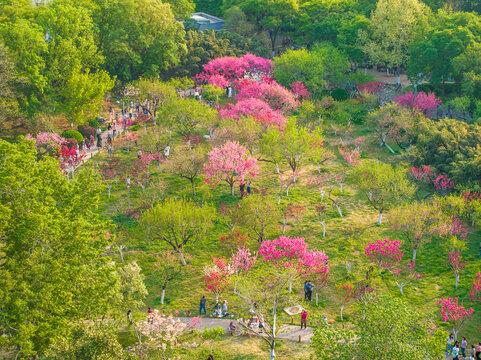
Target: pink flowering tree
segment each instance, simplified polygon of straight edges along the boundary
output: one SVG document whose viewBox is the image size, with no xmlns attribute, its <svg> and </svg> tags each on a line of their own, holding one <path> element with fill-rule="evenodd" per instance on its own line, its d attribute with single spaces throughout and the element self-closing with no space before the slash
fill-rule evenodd
<svg viewBox="0 0 481 360">
<path fill-rule="evenodd" d="M 213 257 L 213 264 L 204 266 L 203 271 L 203 280 L 207 290 L 210 290 L 215 296 L 216 302 L 219 302 L 219 297 L 223 292 L 229 285 L 231 280 L 231 277 L 234 273 L 234 269 L 232 265 L 224 258 L 217 258 Z"/>
<path fill-rule="evenodd" d="M 458 304 L 459 298 L 441 298 L 437 303 L 441 308 L 440 312 L 442 319 L 445 323 L 447 321 L 451 322 L 455 339 L 457 341 L 457 335 L 461 327 L 465 320 L 470 318 L 474 311 L 472 308 L 468 309 L 464 308 L 463 303 Z"/>
<path fill-rule="evenodd" d="M 341 307 L 340 312 L 340 318 L 342 322 L 343 320 L 343 313 L 344 307 L 352 302 L 352 301 L 355 297 L 355 292 L 354 285 L 350 282 L 345 282 L 347 283 L 342 283 L 336 284 L 335 289 L 336 295 L 337 295 L 340 302 Z"/>
<path fill-rule="evenodd" d="M 472 283 L 471 289 L 469 294 L 470 300 L 474 302 L 479 301 L 481 302 L 481 274 L 479 271 Z"/>
<path fill-rule="evenodd" d="M 35 140 L 35 145 L 40 156 L 46 154 L 51 156 L 55 155 L 58 149 L 63 145 L 67 144 L 67 140 L 54 132 L 42 132 L 33 137 L 29 134 L 25 135 L 27 140 Z"/>
<path fill-rule="evenodd" d="M 309 251 L 304 238 L 281 236 L 273 240 L 267 240 L 262 242 L 258 252 L 259 260 L 270 262 L 282 269 L 289 269 L 291 272 L 291 277 L 289 283 L 289 292 L 292 292 L 292 282 L 296 277 L 301 276 L 307 277 L 312 274 L 317 273 L 328 273 L 329 269 L 327 265 L 328 259 L 327 255 L 321 251 Z"/>
<path fill-rule="evenodd" d="M 375 95 L 382 91 L 385 85 L 379 82 L 366 82 L 368 83 L 361 84 L 357 86 L 359 92 L 366 92 L 372 95 Z"/>
<path fill-rule="evenodd" d="M 420 92 L 416 95 L 411 92 L 399 96 L 394 99 L 395 102 L 399 104 L 410 108 L 419 110 L 425 115 L 429 117 L 433 115 L 437 108 L 442 102 L 440 99 L 436 98 L 435 93 L 428 93 Z"/>
<path fill-rule="evenodd" d="M 445 175 L 440 174 L 436 174 L 433 169 L 429 166 L 424 165 L 419 167 L 411 167 L 410 170 L 411 175 L 414 181 L 418 184 L 419 188 L 416 192 L 417 201 L 421 200 L 419 196 L 419 192 L 422 188 L 422 190 L 426 191 L 426 196 L 425 194 L 424 199 L 428 198 L 436 192 L 441 194 L 445 194 L 453 190 L 456 183 Z"/>
<path fill-rule="evenodd" d="M 372 260 L 378 265 L 379 269 L 379 274 L 381 274 L 381 270 L 384 268 L 388 269 L 393 267 L 399 263 L 404 255 L 404 253 L 400 250 L 402 245 L 401 241 L 389 239 L 386 236 L 385 238 L 368 244 L 365 249 L 365 256 Z"/>
<path fill-rule="evenodd" d="M 230 118 L 242 121 L 241 118 L 251 116 L 260 124 L 266 126 L 275 126 L 282 130 L 287 120 L 278 110 L 274 110 L 265 102 L 261 100 L 253 98 L 247 98 L 238 101 L 236 104 L 227 104 L 226 108 L 219 110 L 219 118 Z"/>
<path fill-rule="evenodd" d="M 231 191 L 231 195 L 234 195 L 234 184 L 237 182 L 244 182 L 246 177 L 250 177 L 254 178 L 258 175 L 259 168 L 257 164 L 257 159 L 248 155 L 247 149 L 243 146 L 238 144 L 237 142 L 228 141 L 220 147 L 214 148 L 208 155 L 209 161 L 204 165 L 205 177 L 206 182 L 212 184 L 216 184 L 221 181 L 225 181 L 230 185 Z"/>
<path fill-rule="evenodd" d="M 297 109 L 298 105 L 295 95 L 276 82 L 275 81 L 268 83 L 248 80 L 244 80 L 237 83 L 238 90 L 238 94 L 235 99 L 238 101 L 249 98 L 261 100 L 267 103 L 272 109 L 277 110 L 284 114 L 287 114 Z"/>
<path fill-rule="evenodd" d="M 321 197 L 321 202 L 322 202 L 326 193 L 328 186 L 327 182 L 328 178 L 327 179 L 327 174 L 321 174 L 307 180 L 307 186 L 312 188 L 313 189 L 317 192 L 318 192 Z"/>
<path fill-rule="evenodd" d="M 134 347 L 129 347 L 128 350 L 136 355 L 141 359 L 149 359 L 153 354 L 160 355 L 160 358 L 165 360 L 174 359 L 176 351 L 180 344 L 178 340 L 189 328 L 187 324 L 175 319 L 171 316 L 165 316 L 160 314 L 158 310 L 154 310 L 153 313 L 147 315 L 147 318 L 136 324 L 135 331 L 137 338 L 137 343 Z"/>
<path fill-rule="evenodd" d="M 232 268 L 235 273 L 247 273 L 255 264 L 257 260 L 257 254 L 252 254 L 248 248 L 239 248 L 236 252 L 232 254 L 231 259 L 231 264 Z"/>
<path fill-rule="evenodd" d="M 351 144 L 344 143 L 338 147 L 338 151 L 345 161 L 348 166 L 354 166 L 358 164 L 361 156 L 361 145 L 364 143 L 365 139 L 364 137 L 360 137 L 355 139 L 353 143 Z"/>
<path fill-rule="evenodd" d="M 203 72 L 197 75 L 196 79 L 199 83 L 206 79 L 211 84 L 209 80 L 213 77 L 220 77 L 224 78 L 227 83 L 229 83 L 234 80 L 244 78 L 249 72 L 267 75 L 271 74 L 272 70 L 272 64 L 271 60 L 259 57 L 249 53 L 248 53 L 242 57 L 235 57 L 229 56 L 213 59 L 204 65 Z"/>
<path fill-rule="evenodd" d="M 450 251 L 448 255 L 449 263 L 449 265 L 455 277 L 455 290 L 457 290 L 460 274 L 462 270 L 464 270 L 465 266 L 469 263 L 467 262 L 463 262 L 461 259 L 461 252 L 459 251 Z"/>
<path fill-rule="evenodd" d="M 291 89 L 297 99 L 301 98 L 306 99 L 308 99 L 311 94 L 311 92 L 309 92 L 307 88 L 303 83 L 302 81 L 300 81 L 290 84 Z"/>
</svg>

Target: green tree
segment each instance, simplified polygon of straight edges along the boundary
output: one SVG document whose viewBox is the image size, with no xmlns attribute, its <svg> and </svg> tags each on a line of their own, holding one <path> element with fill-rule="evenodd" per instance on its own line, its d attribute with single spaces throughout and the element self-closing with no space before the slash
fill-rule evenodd
<svg viewBox="0 0 481 360">
<path fill-rule="evenodd" d="M 204 240 L 207 232 L 211 228 L 215 210 L 210 206 L 205 204 L 201 207 L 191 201 L 184 199 L 179 200 L 171 198 L 162 203 L 151 208 L 144 213 L 140 221 L 140 225 L 149 238 L 159 243 L 164 243 L 170 246 L 179 255 L 182 265 L 187 265 L 184 256 L 185 245 Z"/>
<path fill-rule="evenodd" d="M 407 64 L 409 57 L 409 53 L 408 49 L 415 36 L 422 34 L 424 28 L 427 24 L 427 17 L 428 9 L 425 4 L 416 0 L 379 0 L 377 6 L 370 19 L 370 25 L 368 31 L 361 31 L 359 34 L 363 50 L 369 58 L 373 64 L 382 64 L 388 67 L 403 66 Z"/>
<path fill-rule="evenodd" d="M 22 116 L 19 102 L 23 97 L 17 87 L 21 84 L 18 79 L 14 64 L 11 60 L 6 48 L 0 43 L 0 133 L 8 129 L 11 129 L 23 123 L 18 121 Z"/>
<path fill-rule="evenodd" d="M 118 332 L 118 328 L 111 325 L 106 325 L 102 323 L 98 324 L 91 324 L 83 322 L 75 324 L 68 338 L 56 338 L 52 344 L 47 350 L 42 358 L 53 360 L 125 360 L 130 358 L 128 354 L 117 340 Z"/>
<path fill-rule="evenodd" d="M 195 100 L 186 98 L 180 98 L 173 101 L 162 109 L 162 116 L 163 122 L 169 126 L 181 135 L 186 136 L 195 132 L 203 128 L 210 128 L 210 126 L 217 121 L 217 113 L 214 109 Z"/>
<path fill-rule="evenodd" d="M 455 59 L 464 53 L 470 45 L 474 44 L 476 40 L 480 41 L 481 29 L 481 23 L 478 17 L 474 14 L 462 13 L 451 13 L 441 10 L 437 14 L 435 26 L 413 42 L 410 48 L 410 58 L 408 66 L 408 73 L 411 78 L 415 80 L 418 78 L 418 74 L 421 73 L 429 77 L 430 81 L 433 85 L 442 85 L 443 95 L 445 88 L 445 82 L 451 78 L 461 80 L 457 74 L 462 70 L 469 71 L 470 67 L 469 65 L 465 67 L 460 64 L 468 64 L 463 61 L 458 59 L 458 67 L 455 67 Z M 477 61 L 474 59 L 469 59 L 470 62 Z"/>
<path fill-rule="evenodd" d="M 23 357 L 38 354 L 45 350 L 53 339 L 68 335 L 70 322 L 88 319 L 96 319 L 118 309 L 121 301 L 120 282 L 115 263 L 105 254 L 105 250 L 112 242 L 108 222 L 103 221 L 97 213 L 100 195 L 103 190 L 100 179 L 89 169 L 78 172 L 74 179 L 67 180 L 60 170 L 56 159 L 48 157 L 38 162 L 34 142 L 20 139 L 19 143 L 13 145 L 0 139 L 0 156 L 2 163 L 0 170 L 0 226 L 2 252 L 0 256 L 0 325 L 7 337 L 6 347 L 16 346 Z M 89 198 L 89 206 L 85 206 L 85 198 Z"/>
<path fill-rule="evenodd" d="M 200 31 L 190 30 L 186 33 L 185 40 L 185 44 L 187 49 L 186 53 L 181 57 L 180 61 L 172 71 L 177 76 L 185 76 L 192 77 L 201 72 L 205 64 L 217 57 L 232 56 L 236 55 L 230 47 L 230 42 L 226 39 L 218 39 L 214 30 L 208 31 Z"/>
<path fill-rule="evenodd" d="M 415 166 L 430 165 L 434 167 L 438 173 L 443 174 L 456 181 L 457 184 L 469 187 L 474 191 L 479 191 L 481 187 L 481 125 L 475 124 L 470 124 L 452 119 L 445 118 L 435 121 L 424 119 L 417 124 L 413 149 L 408 154 L 409 159 Z"/>
<path fill-rule="evenodd" d="M 271 50 L 274 54 L 277 37 L 280 31 L 289 27 L 290 25 L 290 21 L 294 19 L 299 9 L 299 5 L 297 0 L 259 0 L 255 1 L 247 0 L 243 0 L 239 1 L 235 0 L 224 0 L 224 9 L 228 9 L 234 6 L 239 7 L 247 16 L 249 20 L 259 25 L 263 31 L 268 31 L 271 42 Z"/>
<path fill-rule="evenodd" d="M 315 330 L 312 345 L 318 359 L 377 359 L 422 360 L 426 359 L 435 360 L 444 359 L 443 348 L 447 334 L 442 331 L 432 332 L 429 325 L 430 321 L 421 317 L 418 313 L 410 308 L 402 301 L 389 296 L 379 296 L 374 299 L 370 299 L 358 303 L 354 322 L 356 326 L 354 330 L 331 326 L 323 322 L 319 328 Z M 407 333 L 412 335 L 406 338 Z"/>
<path fill-rule="evenodd" d="M 320 96 L 324 87 L 330 83 L 339 84 L 344 78 L 344 73 L 349 67 L 349 63 L 346 57 L 337 49 L 331 45 L 327 44 L 323 44 L 315 47 L 312 51 L 306 49 L 294 50 L 289 50 L 280 56 L 274 59 L 274 77 L 282 85 L 287 87 L 291 84 L 300 81 L 316 96 Z"/>
<path fill-rule="evenodd" d="M 311 149 L 317 148 L 314 144 L 318 144 L 323 141 L 322 130 L 318 127 L 313 131 L 309 131 L 307 127 L 298 126 L 295 118 L 290 118 L 283 131 L 275 128 L 269 128 L 263 136 L 264 149 L 268 149 L 274 159 L 283 158 L 292 170 L 292 177 L 294 184 L 296 181 L 296 174 L 300 167 L 302 161 L 309 157 Z"/>
<path fill-rule="evenodd" d="M 240 225 L 246 232 L 249 237 L 258 241 L 259 244 L 277 233 L 278 227 L 278 220 L 280 217 L 280 212 L 272 197 L 265 194 L 254 194 L 243 199 L 236 211 L 235 215 Z"/>
<path fill-rule="evenodd" d="M 182 22 L 176 21 L 170 5 L 157 0 L 93 0 L 97 6 L 93 14 L 94 20 L 98 27 L 98 45 L 106 59 L 105 68 L 111 76 L 116 76 L 123 82 L 134 80 L 141 76 L 148 77 L 157 77 L 177 63 L 180 59 L 181 54 L 186 50 L 183 39 L 185 34 Z"/>
<path fill-rule="evenodd" d="M 355 167 L 352 173 L 352 180 L 366 198 L 372 207 L 379 212 L 378 225 L 381 225 L 383 212 L 403 199 L 410 198 L 414 193 L 414 188 L 407 178 L 407 172 L 405 168 L 401 166 L 395 167 L 389 164 L 379 163 L 372 161 L 363 161 L 360 165 Z"/>
</svg>

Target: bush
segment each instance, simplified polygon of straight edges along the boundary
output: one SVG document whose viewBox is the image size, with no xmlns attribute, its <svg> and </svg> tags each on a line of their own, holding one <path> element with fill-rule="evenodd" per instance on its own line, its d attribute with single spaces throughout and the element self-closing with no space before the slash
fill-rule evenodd
<svg viewBox="0 0 481 360">
<path fill-rule="evenodd" d="M 79 144 L 83 142 L 84 138 L 82 134 L 79 131 L 75 130 L 68 130 L 63 133 L 62 136 L 67 139 L 72 138 L 76 140 Z"/>
<path fill-rule="evenodd" d="M 130 127 L 131 132 L 132 131 L 138 131 L 140 129 L 140 125 L 137 123 L 133 125 Z"/>
<path fill-rule="evenodd" d="M 78 144 L 77 140 L 74 138 L 67 138 L 66 141 L 67 141 L 66 144 L 68 148 L 73 148 L 77 146 Z"/>
<path fill-rule="evenodd" d="M 90 126 L 84 125 L 86 126 L 78 126 L 78 130 L 83 136 L 83 137 L 88 139 L 92 136 L 95 137 L 96 135 L 96 128 Z"/>
<path fill-rule="evenodd" d="M 434 87 L 432 85 L 425 83 L 426 84 L 421 84 L 417 86 L 417 90 L 418 92 L 422 92 L 429 93 L 434 91 Z"/>
<path fill-rule="evenodd" d="M 345 100 L 349 98 L 349 95 L 346 90 L 339 88 L 337 88 L 331 91 L 331 96 L 337 101 Z"/>
<path fill-rule="evenodd" d="M 89 126 L 94 128 L 97 129 L 99 128 L 99 123 L 96 119 L 92 119 L 90 120 L 89 120 L 88 124 Z"/>
</svg>

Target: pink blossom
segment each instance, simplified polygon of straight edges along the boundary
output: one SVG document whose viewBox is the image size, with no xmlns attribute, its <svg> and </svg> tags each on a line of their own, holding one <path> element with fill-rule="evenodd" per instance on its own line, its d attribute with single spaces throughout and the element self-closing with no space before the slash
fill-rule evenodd
<svg viewBox="0 0 481 360">
<path fill-rule="evenodd" d="M 295 94 L 296 98 L 302 97 L 303 98 L 309 98 L 310 94 L 311 96 L 311 92 L 309 92 L 307 88 L 303 83 L 302 81 L 300 81 L 290 84 L 292 91 Z"/>
<path fill-rule="evenodd" d="M 370 94 L 374 95 L 378 93 L 384 88 L 384 84 L 377 82 L 368 82 L 357 86 L 359 92 L 366 92 Z"/>
<path fill-rule="evenodd" d="M 463 323 L 466 319 L 470 318 L 474 311 L 471 307 L 469 310 L 464 308 L 463 303 L 458 304 L 459 298 L 441 298 L 437 303 L 441 308 L 440 313 L 443 321 L 450 321 L 453 326 L 453 332 L 456 338 L 458 332 Z"/>
<path fill-rule="evenodd" d="M 427 94 L 423 92 L 420 92 L 416 95 L 411 92 L 404 94 L 397 97 L 393 100 L 397 103 L 404 106 L 421 111 L 424 115 L 428 116 L 432 116 L 437 108 L 442 102 L 440 99 L 436 98 L 435 94 L 431 93 Z"/>
<path fill-rule="evenodd" d="M 256 158 L 249 156 L 246 148 L 236 142 L 227 141 L 223 146 L 214 148 L 208 155 L 209 159 L 208 163 L 204 165 L 205 177 L 206 182 L 212 184 L 216 184 L 220 181 L 226 181 L 231 187 L 231 192 L 233 195 L 233 187 L 236 182 L 243 182 L 247 176 L 254 178 L 256 177 L 259 170 Z"/>
<path fill-rule="evenodd" d="M 257 254 L 251 255 L 250 249 L 244 248 L 239 248 L 236 253 L 232 253 L 231 262 L 233 268 L 236 273 L 244 272 L 248 272 L 255 264 L 257 260 Z"/>
<path fill-rule="evenodd" d="M 372 260 L 381 268 L 390 268 L 396 265 L 401 261 L 404 254 L 401 250 L 402 243 L 397 240 L 393 240 L 386 238 L 368 244 L 365 249 L 365 255 Z"/>
<path fill-rule="evenodd" d="M 249 98 L 259 99 L 267 103 L 272 109 L 277 110 L 284 114 L 287 114 L 297 109 L 298 103 L 293 93 L 292 93 L 273 80 L 271 83 L 260 82 L 244 79 L 244 80 L 236 82 L 236 87 L 238 90 L 238 94 L 235 99 L 238 101 Z"/>
<path fill-rule="evenodd" d="M 479 272 L 478 272 L 475 279 L 473 281 L 469 295 L 471 301 L 481 301 L 481 273 Z"/>
<path fill-rule="evenodd" d="M 252 98 L 247 98 L 239 101 L 235 104 L 227 104 L 226 108 L 219 110 L 219 118 L 226 118 L 239 119 L 242 117 L 252 116 L 261 124 L 269 126 L 276 126 L 282 129 L 287 122 L 287 119 L 282 115 L 280 111 L 273 110 L 268 104 L 261 100 Z"/>
</svg>

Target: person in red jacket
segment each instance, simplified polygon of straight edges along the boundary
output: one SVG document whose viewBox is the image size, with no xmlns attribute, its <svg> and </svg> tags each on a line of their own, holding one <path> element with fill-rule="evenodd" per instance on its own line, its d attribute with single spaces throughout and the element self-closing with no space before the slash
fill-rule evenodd
<svg viewBox="0 0 481 360">
<path fill-rule="evenodd" d="M 304 326 L 305 329 L 307 325 L 307 315 L 308 315 L 306 311 L 304 309 L 301 314 L 301 330 Z"/>
</svg>

